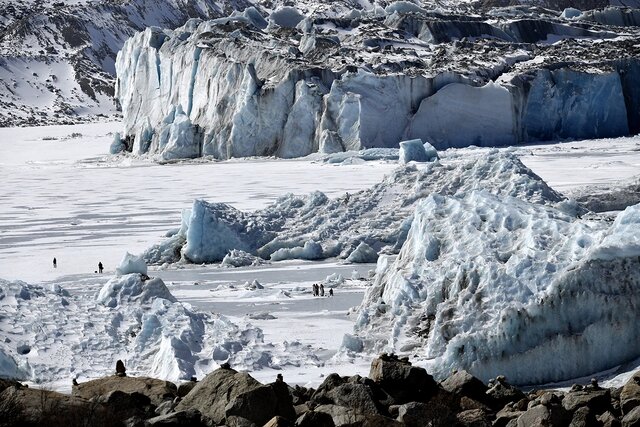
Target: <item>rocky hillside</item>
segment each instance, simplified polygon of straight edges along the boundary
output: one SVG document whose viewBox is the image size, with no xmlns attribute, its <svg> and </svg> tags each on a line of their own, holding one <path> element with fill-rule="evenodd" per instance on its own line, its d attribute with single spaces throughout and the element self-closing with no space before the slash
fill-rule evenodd
<svg viewBox="0 0 640 427">
<path fill-rule="evenodd" d="M 1 0 L 0 5 L 1 15 L 0 22 L 0 126 L 78 121 L 96 114 L 114 114 L 116 110 L 113 94 L 115 56 L 127 39 L 137 32 L 151 26 L 174 28 L 181 25 L 191 17 L 208 18 L 217 17 L 245 7 L 249 3 L 243 0 L 207 0 L 195 2 L 184 0 L 73 1 L 17 1 Z"/>
<path fill-rule="evenodd" d="M 273 383 L 263 385 L 246 373 L 236 371 L 226 364 L 206 376 L 201 382 L 191 381 L 180 385 L 144 377 L 112 376 L 74 385 L 72 395 L 28 388 L 18 383 L 0 380 L 0 425 L 99 426 L 202 426 L 223 425 L 232 427 L 247 426 L 283 427 L 288 426 L 332 427 L 337 426 L 461 426 L 636 426 L 640 419 L 640 377 L 637 373 L 621 388 L 601 388 L 595 379 L 586 385 L 575 384 L 569 391 L 535 390 L 526 393 L 508 384 L 504 377 L 500 376 L 486 384 L 464 371 L 455 372 L 439 384 L 424 370 L 394 356 L 384 354 L 372 361 L 369 377 L 329 375 L 317 389 L 289 386 L 280 375 Z"/>
</svg>

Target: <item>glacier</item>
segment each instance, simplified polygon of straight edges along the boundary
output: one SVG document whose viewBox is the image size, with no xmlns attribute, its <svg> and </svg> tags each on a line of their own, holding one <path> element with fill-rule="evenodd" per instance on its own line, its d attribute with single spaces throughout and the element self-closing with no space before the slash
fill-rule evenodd
<svg viewBox="0 0 640 427">
<path fill-rule="evenodd" d="M 121 149 L 164 161 L 205 156 L 221 159 L 252 156 L 302 157 L 315 152 L 330 153 L 377 148 L 397 148 L 402 140 L 422 139 L 440 150 L 453 147 L 511 145 L 530 141 L 621 136 L 640 131 L 638 82 L 640 69 L 638 46 L 629 26 L 625 35 L 600 30 L 599 25 L 571 17 L 538 18 L 493 15 L 484 18 L 442 15 L 400 2 L 381 10 L 362 11 L 357 18 L 300 13 L 293 8 L 277 10 L 263 20 L 256 8 L 221 19 L 206 21 L 193 19 L 174 31 L 151 26 L 127 40 L 116 59 L 116 96 L 122 107 L 124 122 Z"/>
<path fill-rule="evenodd" d="M 611 223 L 600 217 L 568 215 L 553 205 L 543 205 L 524 199 L 490 194 L 483 190 L 474 190 L 457 196 L 431 195 L 418 204 L 407 239 L 395 261 L 384 255 L 378 262 L 377 274 L 358 311 L 354 337 L 350 337 L 345 351 L 359 347 L 367 351 L 384 351 L 410 355 L 416 361 L 425 363 L 436 377 L 445 378 L 453 370 L 465 369 L 485 381 L 503 374 L 513 383 L 523 385 L 555 382 L 594 374 L 635 359 L 640 355 L 637 324 L 640 319 L 636 308 L 640 301 L 640 205 L 629 206 Z"/>
</svg>

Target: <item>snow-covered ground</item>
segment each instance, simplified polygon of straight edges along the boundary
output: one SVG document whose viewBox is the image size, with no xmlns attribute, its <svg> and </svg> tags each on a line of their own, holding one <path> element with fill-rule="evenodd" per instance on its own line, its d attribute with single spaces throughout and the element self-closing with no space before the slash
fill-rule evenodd
<svg viewBox="0 0 640 427">
<path fill-rule="evenodd" d="M 0 337 L 12 339 L 3 345 L 16 347 L 14 354 L 30 350 L 20 358 L 50 365 L 51 369 L 38 368 L 39 379 L 65 391 L 70 385 L 70 377 L 78 375 L 80 380 L 110 372 L 115 360 L 134 348 L 136 340 L 110 347 L 81 333 L 95 334 L 110 323 L 111 310 L 95 302 L 95 296 L 110 278 L 125 251 L 137 253 L 162 240 L 167 231 L 179 226 L 181 209 L 190 207 L 195 198 L 228 203 L 243 211 L 261 208 L 285 193 L 303 194 L 319 189 L 332 198 L 370 187 L 398 165 L 393 161 L 352 162 L 338 165 L 304 160 L 247 159 L 222 162 L 200 161 L 159 165 L 146 160 L 108 157 L 107 152 L 118 122 L 72 126 L 0 129 L 0 278 L 43 285 L 43 300 L 32 290 L 30 303 L 20 305 L 20 298 L 0 298 Z M 242 367 L 260 366 L 252 374 L 262 380 L 273 380 L 279 367 L 288 382 L 318 384 L 328 372 L 367 374 L 369 360 L 330 360 L 355 321 L 348 309 L 360 303 L 368 282 L 358 279 L 368 277 L 373 264 L 347 265 L 334 260 L 321 261 L 286 261 L 235 269 L 193 265 L 150 270 L 149 275 L 160 277 L 172 294 L 192 312 L 220 313 L 238 328 L 237 335 L 260 328 L 264 334 L 259 348 L 271 356 L 271 363 L 257 363 L 252 355 L 234 360 Z M 508 148 L 556 190 L 577 195 L 594 185 L 614 186 L 638 175 L 640 160 L 640 138 L 615 139 Z M 336 283 L 334 298 L 311 296 L 311 286 L 336 273 L 350 280 Z M 194 371 L 199 377 L 215 366 L 203 359 Z M 154 371 L 153 363 L 133 360 L 133 369 Z M 9 313 L 19 307 L 28 315 L 20 321 Z M 122 331 L 145 324 L 126 319 Z M 94 274 L 99 260 L 105 265 L 105 275 Z M 455 155 L 476 153 L 485 149 L 455 150 Z M 70 349 L 80 355 L 71 371 Z M 71 295 L 64 297 L 55 285 L 63 286 Z M 216 337 L 204 326 L 201 337 Z M 160 326 L 161 333 L 179 332 Z M 189 318 L 189 314 L 179 313 L 174 318 Z M 58 267 L 53 269 L 52 258 L 57 257 Z M 256 279 L 264 289 L 251 285 Z M 287 347 L 294 340 L 299 347 Z M 293 353 L 302 354 L 293 361 Z"/>
</svg>

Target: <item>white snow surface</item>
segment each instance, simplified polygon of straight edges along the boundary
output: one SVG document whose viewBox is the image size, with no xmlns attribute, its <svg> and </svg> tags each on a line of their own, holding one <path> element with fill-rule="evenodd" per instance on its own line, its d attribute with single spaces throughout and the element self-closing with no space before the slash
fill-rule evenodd
<svg viewBox="0 0 640 427">
<path fill-rule="evenodd" d="M 356 329 L 366 348 L 417 355 L 437 378 L 444 378 L 454 369 L 465 369 L 484 380 L 503 374 L 515 384 L 537 384 L 566 380 L 613 368 L 640 356 L 637 325 L 640 317 L 634 308 L 640 301 L 639 219 L 640 204 L 627 208 L 612 225 L 602 219 L 579 219 L 552 206 L 506 196 L 497 197 L 484 191 L 469 191 L 456 197 L 433 195 L 418 204 L 408 238 L 395 261 L 380 260 L 374 285 L 367 293 L 359 312 Z"/>
</svg>

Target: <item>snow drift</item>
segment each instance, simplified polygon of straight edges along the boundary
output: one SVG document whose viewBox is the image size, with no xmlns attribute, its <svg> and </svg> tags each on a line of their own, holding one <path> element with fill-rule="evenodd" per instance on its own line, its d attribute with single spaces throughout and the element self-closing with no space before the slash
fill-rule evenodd
<svg viewBox="0 0 640 427">
<path fill-rule="evenodd" d="M 578 219 L 553 207 L 503 195 L 496 196 L 481 190 L 465 192 L 457 197 L 433 195 L 418 203 L 406 242 L 393 263 L 386 256 L 379 261 L 374 286 L 368 290 L 359 311 L 355 329 L 358 339 L 351 337 L 349 349 L 357 348 L 354 341 L 366 349 L 415 355 L 430 366 L 430 372 L 443 379 L 454 369 L 464 369 L 484 380 L 500 375 L 517 384 L 537 384 L 581 377 L 614 367 L 640 356 L 638 324 L 640 314 L 635 308 L 640 301 L 640 205 L 629 207 L 611 225 L 603 220 Z"/>
</svg>

